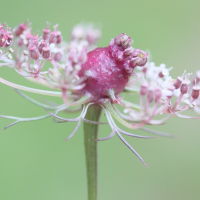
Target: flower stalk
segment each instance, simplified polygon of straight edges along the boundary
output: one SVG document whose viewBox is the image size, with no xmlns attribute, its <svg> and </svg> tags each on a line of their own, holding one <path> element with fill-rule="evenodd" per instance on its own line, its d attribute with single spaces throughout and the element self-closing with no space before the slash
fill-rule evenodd
<svg viewBox="0 0 200 200">
<path fill-rule="evenodd" d="M 86 160 L 87 175 L 88 195 L 88 200 L 97 200 L 97 140 L 96 142 L 98 135 L 98 124 L 96 124 L 84 123 L 84 141 Z M 99 106 L 94 104 L 89 107 L 86 115 L 86 119 L 98 122 L 100 118 L 102 108 Z"/>
</svg>

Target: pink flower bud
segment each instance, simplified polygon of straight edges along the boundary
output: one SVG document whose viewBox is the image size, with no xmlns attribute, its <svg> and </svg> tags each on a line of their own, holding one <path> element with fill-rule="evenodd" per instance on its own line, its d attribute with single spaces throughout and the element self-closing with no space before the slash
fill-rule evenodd
<svg viewBox="0 0 200 200">
<path fill-rule="evenodd" d="M 48 47 L 43 47 L 42 50 L 42 56 L 44 59 L 48 59 L 50 56 L 50 48 Z"/>
<path fill-rule="evenodd" d="M 128 38 L 128 36 L 124 33 L 121 34 L 115 37 L 115 43 L 119 45 L 121 45 L 121 41 L 124 35 L 124 38 Z"/>
<path fill-rule="evenodd" d="M 45 41 L 42 41 L 38 47 L 38 49 L 40 53 L 41 55 L 42 53 L 43 46 L 44 48 L 46 45 Z"/>
<path fill-rule="evenodd" d="M 124 49 L 125 49 L 131 46 L 132 42 L 132 41 L 131 37 L 129 37 L 124 33 L 121 34 L 115 37 L 115 43 L 120 46 Z"/>
<path fill-rule="evenodd" d="M 34 45 L 32 45 L 29 49 L 30 55 L 33 60 L 38 60 L 39 58 L 40 53 L 39 52 L 36 46 Z"/>
<path fill-rule="evenodd" d="M 49 44 L 53 43 L 56 44 L 57 42 L 57 36 L 55 32 L 52 32 L 49 39 Z"/>
<path fill-rule="evenodd" d="M 148 88 L 149 86 L 147 82 L 143 82 L 145 83 L 142 83 L 140 91 L 140 95 L 144 96 L 145 95 L 148 93 Z"/>
<path fill-rule="evenodd" d="M 146 53 L 143 51 L 139 49 L 135 49 L 135 51 L 134 49 L 131 55 L 133 58 L 131 59 L 131 63 L 132 67 L 140 66 L 144 66 L 145 65 L 147 61 L 147 57 L 148 53 Z"/>
<path fill-rule="evenodd" d="M 8 47 L 12 45 L 13 37 L 10 33 L 8 36 L 7 34 L 7 38 L 6 42 L 5 47 Z"/>
<path fill-rule="evenodd" d="M 44 40 L 48 40 L 50 35 L 50 31 L 51 32 L 49 28 L 50 24 L 49 22 L 46 23 L 46 27 L 47 28 L 43 29 L 42 39 Z"/>
<path fill-rule="evenodd" d="M 174 83 L 173 84 L 175 88 L 175 89 L 179 89 L 180 88 L 183 81 L 183 78 L 182 77 L 178 77 Z"/>
<path fill-rule="evenodd" d="M 56 52 L 58 53 L 55 53 L 54 57 L 54 61 L 59 62 L 62 58 L 62 53 L 60 52 Z"/>
<path fill-rule="evenodd" d="M 26 24 L 20 24 L 16 29 L 15 33 L 15 37 L 16 35 L 17 37 L 21 35 L 22 34 L 25 29 L 26 31 Z"/>
<path fill-rule="evenodd" d="M 196 86 L 194 86 L 192 92 L 191 96 L 192 96 L 193 99 L 197 99 L 199 96 L 200 92 L 198 91 L 200 91 L 200 87 Z"/>
</svg>

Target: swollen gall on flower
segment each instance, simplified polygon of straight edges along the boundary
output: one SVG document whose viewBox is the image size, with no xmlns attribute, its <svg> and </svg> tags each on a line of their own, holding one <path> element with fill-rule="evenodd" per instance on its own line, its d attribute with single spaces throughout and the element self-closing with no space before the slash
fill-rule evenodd
<svg viewBox="0 0 200 200">
<path fill-rule="evenodd" d="M 63 41 L 63 37 L 56 24 L 51 31 L 50 22 L 44 28 L 41 36 L 31 33 L 30 23 L 23 23 L 16 27 L 12 33 L 6 24 L 0 25 L 0 46 L 2 49 L 0 53 L 1 66 L 7 66 L 15 69 L 16 72 L 30 81 L 41 84 L 51 89 L 56 89 L 57 91 L 35 89 L 15 84 L 0 77 L 0 82 L 12 87 L 24 98 L 47 110 L 47 114 L 42 116 L 30 118 L 22 118 L 0 115 L 2 117 L 12 119 L 16 121 L 7 126 L 4 130 L 18 122 L 38 120 L 53 116 L 54 122 L 60 123 L 69 122 L 77 122 L 77 126 L 66 140 L 70 139 L 77 131 L 82 121 L 95 124 L 103 124 L 85 119 L 86 114 L 89 106 L 95 104 L 101 106 L 104 112 L 112 131 L 108 137 L 96 140 L 99 141 L 106 140 L 111 138 L 116 134 L 125 145 L 146 165 L 142 158 L 139 155 L 127 142 L 122 135 L 126 135 L 139 138 L 153 138 L 129 133 L 119 128 L 114 121 L 113 117 L 124 126 L 131 129 L 140 129 L 158 135 L 173 137 L 172 135 L 152 130 L 143 126 L 148 125 L 159 125 L 165 123 L 170 117 L 175 116 L 182 118 L 200 118 L 183 115 L 179 113 L 188 109 L 192 109 L 196 112 L 200 114 L 199 86 L 200 78 L 199 70 L 191 82 L 190 81 L 191 74 L 185 74 L 185 72 L 175 80 L 169 75 L 172 68 L 168 68 L 163 64 L 157 67 L 154 62 L 148 62 L 148 53 L 140 49 L 132 47 L 133 40 L 124 33 L 118 35 L 110 41 L 107 47 L 95 48 L 97 42 L 101 35 L 101 31 L 92 25 L 86 25 L 80 24 L 74 27 L 71 33 L 71 40 L 67 43 Z M 63 98 L 63 104 L 60 105 L 54 104 L 49 105 L 38 102 L 18 90 L 22 90 L 39 94 Z M 59 112 L 77 112 L 81 111 L 79 117 L 71 119 L 67 119 L 59 116 Z M 136 94 L 140 97 L 138 104 L 132 100 L 128 102 L 122 96 L 123 93 Z M 159 120 L 155 119 L 156 116 L 165 114 L 165 116 Z M 124 112 L 119 112 L 118 105 L 123 106 Z M 47 63 L 52 66 L 48 69 L 45 67 Z M 174 104 L 172 103 L 174 98 L 177 98 Z M 12 49 L 9 47 L 13 44 Z"/>
</svg>

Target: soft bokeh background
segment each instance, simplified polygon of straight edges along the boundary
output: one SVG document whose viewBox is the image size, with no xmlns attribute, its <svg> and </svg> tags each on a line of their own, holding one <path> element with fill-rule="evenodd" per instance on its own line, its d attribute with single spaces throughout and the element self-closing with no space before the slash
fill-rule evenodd
<svg viewBox="0 0 200 200">
<path fill-rule="evenodd" d="M 175 78 L 186 69 L 190 72 L 195 72 L 200 66 L 199 56 L 200 52 L 200 1 L 194 0 L 170 0 L 166 1 L 150 0 L 143 1 L 125 0 L 100 0 L 58 0 L 54 1 L 42 0 L 27 1 L 23 0 L 1 1 L 1 22 L 6 21 L 12 28 L 29 17 L 35 30 L 44 28 L 47 19 L 53 24 L 58 23 L 65 39 L 67 40 L 71 29 L 74 25 L 82 21 L 102 24 L 103 36 L 98 46 L 107 46 L 111 38 L 123 32 L 131 36 L 135 41 L 133 45 L 135 48 L 150 49 L 154 62 L 158 65 L 164 62 L 169 67 L 173 66 L 172 76 Z M 195 200 L 200 199 L 200 155 L 200 121 L 179 119 L 173 118 L 166 125 L 154 128 L 162 131 L 180 135 L 179 139 L 160 138 L 149 140 L 126 138 L 130 143 L 140 154 L 148 165 L 148 170 L 116 136 L 111 140 L 99 143 L 99 200 L 120 200 L 124 199 L 151 200 L 186 200 L 190 199 Z M 73 139 L 67 142 L 63 141 L 73 129 L 75 124 L 71 123 L 61 124 L 54 124 L 51 118 L 37 122 L 21 123 L 5 131 L 0 132 L 0 200 L 62 200 L 66 199 L 87 200 L 86 175 L 82 126 Z M 26 101 L 7 86 L 0 84 L 1 97 L 0 114 L 27 117 L 43 115 L 45 111 Z M 1 68 L 0 76 L 16 83 L 39 88 L 32 83 L 27 82 L 11 69 Z M 104 137 L 110 133 L 109 125 L 100 128 L 99 137 Z M 0 130 L 13 121 L 12 120 L 0 119 Z M 141 131 L 133 131 L 138 134 L 149 135 Z M 32 95 L 30 96 L 40 99 L 42 96 Z"/>
</svg>

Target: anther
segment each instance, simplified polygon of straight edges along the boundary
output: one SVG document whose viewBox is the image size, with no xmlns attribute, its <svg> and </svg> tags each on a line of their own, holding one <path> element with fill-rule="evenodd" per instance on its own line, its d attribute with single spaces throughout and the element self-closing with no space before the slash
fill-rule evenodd
<svg viewBox="0 0 200 200">
<path fill-rule="evenodd" d="M 23 62 L 25 63 L 22 63 L 21 67 L 24 68 L 28 67 L 27 66 L 27 63 Z"/>
<path fill-rule="evenodd" d="M 12 53 L 15 51 L 11 48 L 9 48 L 9 52 Z"/>
<path fill-rule="evenodd" d="M 12 59 L 12 55 L 10 54 L 7 55 L 8 59 Z"/>
</svg>

